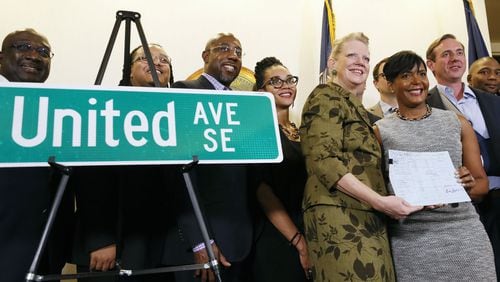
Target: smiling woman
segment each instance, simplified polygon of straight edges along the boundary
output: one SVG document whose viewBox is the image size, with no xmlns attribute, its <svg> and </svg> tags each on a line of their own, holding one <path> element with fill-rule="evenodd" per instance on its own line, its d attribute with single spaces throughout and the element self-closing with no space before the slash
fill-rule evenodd
<svg viewBox="0 0 500 282">
<path fill-rule="evenodd" d="M 368 113 L 362 105 L 361 100 L 369 70 L 368 38 L 362 33 L 351 33 L 335 42 L 330 57 L 333 68 L 331 83 L 318 85 L 309 96 L 304 106 L 300 134 L 309 178 L 305 187 L 303 204 L 305 232 L 313 267 L 314 279 L 326 281 L 361 280 L 394 281 L 395 277 L 386 228 L 384 213 L 396 219 L 402 219 L 421 207 L 411 206 L 400 198 L 388 195 L 381 169 L 381 149 L 376 139 Z"/>
<path fill-rule="evenodd" d="M 472 199 L 478 201 L 487 193 L 487 179 L 481 163 L 478 146 L 474 132 L 468 121 L 453 112 L 430 108 L 426 103 L 429 85 L 425 63 L 421 57 L 410 51 L 401 51 L 390 57 L 383 69 L 390 88 L 396 94 L 399 107 L 397 114 L 389 116 L 377 122 L 377 129 L 385 151 L 392 150 L 419 152 L 448 152 L 462 184 Z M 444 277 L 451 281 L 495 281 L 496 276 L 492 250 L 488 237 L 471 202 L 456 204 L 430 206 L 409 216 L 405 221 L 391 222 L 389 227 L 396 274 L 398 281 L 438 281 Z M 462 259 L 461 254 L 467 254 L 467 259 Z M 434 271 L 438 264 L 439 272 Z M 391 168 L 386 160 L 386 167 Z"/>
<path fill-rule="evenodd" d="M 303 156 L 301 151 L 299 134 L 295 124 L 290 121 L 289 111 L 296 98 L 298 77 L 293 75 L 276 57 L 267 57 L 257 62 L 255 69 L 256 90 L 271 93 L 274 97 L 277 116 L 280 127 L 281 142 L 283 150 L 283 162 L 276 164 L 262 164 L 254 167 L 257 175 L 253 178 L 258 179 L 255 193 L 262 210 L 256 218 L 256 225 L 253 267 L 253 281 L 269 282 L 278 281 L 303 282 L 310 278 L 311 266 L 306 242 L 303 236 L 304 232 L 303 219 L 301 204 L 305 183 L 307 176 Z"/>
<path fill-rule="evenodd" d="M 138 86 L 149 87 L 154 86 L 154 82 L 143 47 L 139 46 L 131 52 L 131 58 L 130 83 L 131 86 Z M 173 82 L 173 78 L 171 60 L 164 49 L 159 44 L 149 44 L 149 48 L 158 78 L 160 83 L 160 87 L 169 87 Z"/>
</svg>

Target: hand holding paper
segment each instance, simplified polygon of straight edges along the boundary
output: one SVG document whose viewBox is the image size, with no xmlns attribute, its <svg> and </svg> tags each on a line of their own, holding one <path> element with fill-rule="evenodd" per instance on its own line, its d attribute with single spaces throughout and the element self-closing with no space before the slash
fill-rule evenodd
<svg viewBox="0 0 500 282">
<path fill-rule="evenodd" d="M 464 189 L 457 181 L 455 177 L 455 170 L 448 152 L 410 152 L 393 150 L 389 150 L 389 177 L 393 188 L 396 195 L 404 199 L 412 205 L 421 205 L 425 206 L 472 201 Z"/>
</svg>

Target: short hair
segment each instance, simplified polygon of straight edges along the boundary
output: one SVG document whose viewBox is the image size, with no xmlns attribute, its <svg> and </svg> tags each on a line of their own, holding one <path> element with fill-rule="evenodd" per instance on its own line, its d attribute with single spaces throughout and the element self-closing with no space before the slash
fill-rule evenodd
<svg viewBox="0 0 500 282">
<path fill-rule="evenodd" d="M 286 68 L 279 59 L 278 59 L 274 57 L 268 57 L 264 58 L 260 61 L 256 63 L 256 65 L 254 69 L 254 75 L 256 82 L 254 86 L 254 90 L 258 90 L 259 89 L 263 86 L 264 82 L 264 74 L 267 69 L 273 66 L 282 66 Z"/>
<path fill-rule="evenodd" d="M 376 64 L 373 70 L 373 79 L 376 81 L 378 81 L 379 73 L 380 73 L 379 70 L 381 65 L 385 63 L 386 63 L 388 58 L 387 57 L 383 59 Z M 383 72 L 383 68 L 381 71 Z"/>
<path fill-rule="evenodd" d="M 127 69 L 123 68 L 123 76 L 119 83 L 120 86 L 131 86 L 130 76 L 131 72 L 131 69 L 133 61 L 134 56 L 135 56 L 139 49 L 143 47 L 142 45 L 139 45 L 131 51 L 130 56 L 131 63 L 129 68 Z M 173 71 L 172 65 L 170 60 L 169 64 L 170 74 L 169 83 L 170 87 L 174 82 Z M 148 47 L 157 47 L 161 49 L 165 49 L 159 44 L 155 43 L 148 43 Z"/>
<path fill-rule="evenodd" d="M 434 49 L 443 41 L 447 39 L 452 39 L 457 40 L 455 35 L 451 34 L 445 34 L 440 37 L 434 40 L 429 46 L 426 52 L 426 58 L 432 61 L 435 61 L 436 56 L 434 53 Z M 462 46 L 463 49 L 464 47 L 463 45 L 460 41 L 460 43 Z"/>
<path fill-rule="evenodd" d="M 134 56 L 135 56 L 139 49 L 141 49 L 143 47 L 142 44 L 138 46 L 131 51 L 130 56 L 131 60 L 132 60 Z M 159 44 L 155 43 L 148 43 L 148 47 L 150 48 L 153 47 L 157 47 L 161 49 L 165 49 Z"/>
<path fill-rule="evenodd" d="M 499 63 L 494 57 L 492 57 L 484 56 L 486 57 L 482 57 L 474 61 L 469 67 L 469 72 L 476 67 L 477 67 L 478 64 L 488 61 Z"/>
<path fill-rule="evenodd" d="M 21 33 L 30 33 L 40 37 L 44 40 L 48 42 L 48 39 L 43 35 L 39 33 L 35 30 L 32 28 L 27 28 L 23 30 L 17 30 L 8 34 L 3 40 L 2 44 L 2 48 L 1 51 L 4 52 L 9 48 L 12 46 L 8 46 L 9 40 L 11 38 Z"/>
<path fill-rule="evenodd" d="M 360 32 L 354 32 L 346 35 L 345 36 L 334 41 L 331 52 L 329 58 L 332 59 L 330 58 L 336 59 L 339 54 L 340 54 L 345 43 L 347 42 L 356 40 L 361 42 L 367 45 L 369 44 L 369 39 L 364 33 Z M 335 76 L 336 76 L 336 72 L 332 69 L 331 76 L 330 80 L 331 79 Z"/>
<path fill-rule="evenodd" d="M 209 50 L 210 48 L 214 43 L 216 41 L 223 37 L 232 37 L 238 40 L 239 41 L 232 33 L 218 33 L 216 36 L 208 40 L 205 47 L 205 50 Z"/>
<path fill-rule="evenodd" d="M 422 58 L 413 51 L 404 50 L 406 51 L 401 51 L 394 54 L 388 58 L 386 63 L 384 66 L 383 70 L 386 80 L 393 83 L 397 76 L 401 74 L 412 70 L 414 66 L 420 67 L 422 64 L 427 71 L 426 64 Z"/>
</svg>

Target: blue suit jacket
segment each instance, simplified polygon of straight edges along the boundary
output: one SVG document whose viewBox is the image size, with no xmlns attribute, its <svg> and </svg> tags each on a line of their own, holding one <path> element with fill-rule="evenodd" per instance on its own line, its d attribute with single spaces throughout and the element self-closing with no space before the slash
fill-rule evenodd
<svg viewBox="0 0 500 282">
<path fill-rule="evenodd" d="M 482 91 L 477 89 L 471 88 L 476 96 L 490 136 L 490 141 L 489 154 L 491 165 L 486 173 L 490 176 L 500 176 L 500 102 L 500 97 Z M 428 104 L 433 107 L 443 109 L 452 110 L 446 107 L 436 86 L 429 91 L 429 95 L 427 99 Z"/>
</svg>

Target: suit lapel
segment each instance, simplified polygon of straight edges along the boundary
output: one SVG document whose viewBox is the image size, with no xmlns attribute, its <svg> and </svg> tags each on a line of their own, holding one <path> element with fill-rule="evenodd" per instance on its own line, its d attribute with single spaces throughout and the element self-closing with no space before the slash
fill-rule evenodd
<svg viewBox="0 0 500 282">
<path fill-rule="evenodd" d="M 201 76 L 197 79 L 200 86 L 200 88 L 205 89 L 210 89 L 215 90 L 215 87 L 211 84 L 209 80 L 207 79 L 202 75 L 199 75 Z"/>
</svg>

